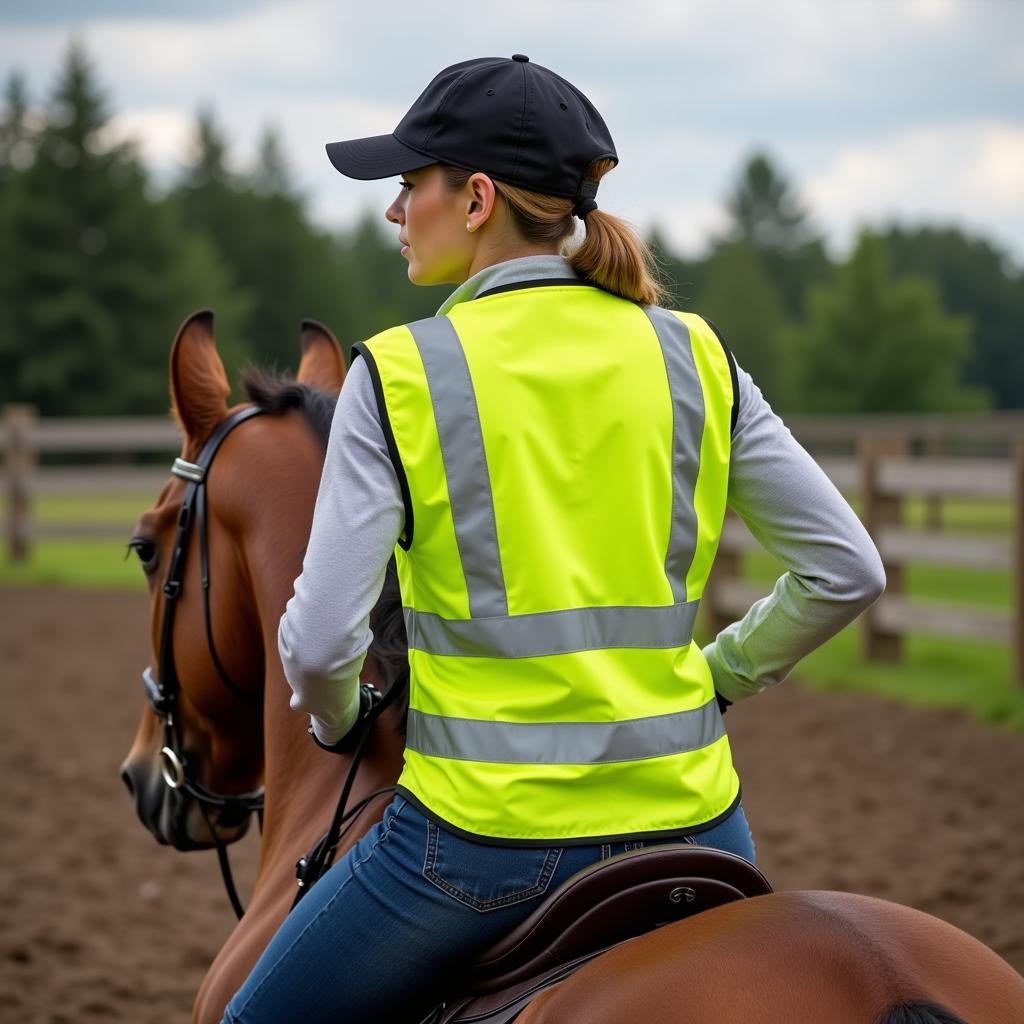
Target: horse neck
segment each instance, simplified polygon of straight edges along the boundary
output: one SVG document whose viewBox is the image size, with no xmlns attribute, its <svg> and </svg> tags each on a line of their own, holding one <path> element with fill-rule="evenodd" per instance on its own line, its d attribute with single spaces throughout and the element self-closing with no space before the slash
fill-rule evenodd
<svg viewBox="0 0 1024 1024">
<path fill-rule="evenodd" d="M 290 709 L 291 691 L 280 662 L 277 637 L 279 623 L 301 565 L 291 564 L 280 553 L 304 550 L 312 514 L 312 507 L 282 517 L 280 505 L 273 510 L 273 529 L 254 530 L 253 537 L 272 538 L 248 558 L 261 631 L 264 659 L 264 772 L 265 800 L 260 877 L 283 864 L 290 874 L 298 854 L 306 851 L 326 829 L 352 758 L 323 752 L 314 744 L 307 732 L 308 716 Z M 403 744 L 387 715 L 380 722 L 362 760 L 349 805 L 376 790 L 393 784 L 401 769 Z M 377 667 L 374 659 L 368 656 L 364 675 L 376 682 Z M 313 487 L 293 489 L 290 493 L 315 493 L 320 470 L 317 464 Z M 349 841 L 354 840 L 366 828 L 355 828 Z"/>
</svg>

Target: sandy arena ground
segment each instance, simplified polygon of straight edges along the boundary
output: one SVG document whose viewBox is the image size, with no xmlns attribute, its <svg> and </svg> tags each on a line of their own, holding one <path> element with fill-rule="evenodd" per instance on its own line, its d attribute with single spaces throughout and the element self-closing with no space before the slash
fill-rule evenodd
<svg viewBox="0 0 1024 1024">
<path fill-rule="evenodd" d="M 0 713 L 3 767 L 0 1020 L 23 1024 L 100 1021 L 187 1022 L 192 1000 L 206 967 L 234 924 L 212 851 L 183 855 L 157 845 L 137 821 L 117 769 L 129 746 L 143 705 L 139 673 L 148 660 L 145 595 L 0 588 L 0 657 L 3 703 Z M 863 696 L 825 696 L 808 693 L 791 679 L 779 689 L 731 710 L 726 719 L 744 788 L 744 803 L 758 846 L 759 865 L 777 889 L 826 888 L 854 891 L 901 902 L 940 916 L 971 933 L 1024 971 L 1024 737 L 991 731 L 958 714 L 911 709 Z M 256 838 L 253 833 L 232 852 L 243 894 L 255 876 Z"/>
</svg>

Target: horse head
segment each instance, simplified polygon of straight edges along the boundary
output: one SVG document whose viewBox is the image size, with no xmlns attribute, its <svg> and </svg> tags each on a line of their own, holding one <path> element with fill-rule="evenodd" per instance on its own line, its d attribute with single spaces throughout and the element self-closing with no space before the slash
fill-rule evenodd
<svg viewBox="0 0 1024 1024">
<path fill-rule="evenodd" d="M 279 381 L 253 370 L 245 375 L 249 397 L 260 401 L 228 409 L 228 381 L 214 341 L 212 312 L 200 311 L 187 318 L 177 333 L 170 355 L 170 386 L 173 414 L 183 433 L 182 453 L 154 505 L 141 515 L 131 541 L 148 583 L 153 661 L 144 674 L 149 699 L 121 772 L 141 820 L 159 841 L 185 851 L 233 842 L 246 833 L 253 810 L 260 806 L 265 759 L 264 693 L 269 675 L 281 672 L 276 649 L 276 624 L 301 566 L 332 411 L 345 373 L 340 347 L 328 329 L 310 320 L 302 325 L 302 357 L 296 380 Z"/>
</svg>

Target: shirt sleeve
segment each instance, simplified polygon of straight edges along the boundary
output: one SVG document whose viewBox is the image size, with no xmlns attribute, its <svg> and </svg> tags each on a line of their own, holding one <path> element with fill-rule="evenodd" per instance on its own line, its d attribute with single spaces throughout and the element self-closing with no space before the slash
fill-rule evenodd
<svg viewBox="0 0 1024 1024">
<path fill-rule="evenodd" d="M 860 520 L 832 482 L 774 412 L 750 375 L 737 366 L 738 408 L 731 453 L 727 504 L 741 517 L 756 540 L 786 568 L 769 595 L 753 604 L 743 618 L 724 629 L 703 651 L 710 667 L 716 691 L 731 701 L 742 700 L 784 680 L 799 660 L 833 636 L 876 600 L 885 588 L 885 573 L 878 551 Z"/>
<path fill-rule="evenodd" d="M 290 707 L 309 713 L 317 738 L 328 744 L 338 741 L 354 722 L 358 711 L 358 679 L 372 636 L 368 618 L 382 590 L 386 568 L 404 524 L 404 504 L 382 430 L 369 372 L 363 358 L 357 358 L 349 369 L 335 409 L 303 567 L 279 624 L 278 644 L 285 675 L 293 691 Z"/>
</svg>

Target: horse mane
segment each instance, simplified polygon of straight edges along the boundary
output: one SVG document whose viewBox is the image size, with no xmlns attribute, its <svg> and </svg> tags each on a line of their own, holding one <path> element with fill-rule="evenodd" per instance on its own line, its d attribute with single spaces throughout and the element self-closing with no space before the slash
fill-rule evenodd
<svg viewBox="0 0 1024 1024">
<path fill-rule="evenodd" d="M 326 446 L 338 397 L 316 387 L 299 382 L 291 374 L 268 370 L 257 367 L 248 367 L 242 373 L 242 385 L 247 397 L 259 408 L 272 415 L 280 415 L 292 409 L 300 410 L 324 447 Z"/>
<path fill-rule="evenodd" d="M 894 1007 L 882 1014 L 876 1024 L 968 1024 L 964 1019 L 941 1005 L 928 1001 L 915 1001 Z"/>
<path fill-rule="evenodd" d="M 389 560 L 381 594 L 370 615 L 370 628 L 374 636 L 369 651 L 379 663 L 385 693 L 396 685 L 404 687 L 405 692 L 396 703 L 399 714 L 399 729 L 404 735 L 407 716 L 409 672 L 407 639 L 394 557 Z M 338 397 L 319 388 L 299 382 L 290 374 L 249 366 L 242 372 L 242 386 L 249 400 L 269 415 L 281 415 L 294 408 L 300 411 L 325 449 Z"/>
</svg>

